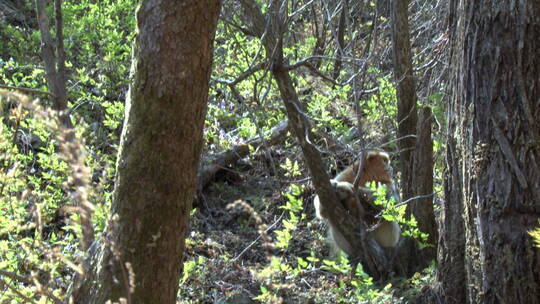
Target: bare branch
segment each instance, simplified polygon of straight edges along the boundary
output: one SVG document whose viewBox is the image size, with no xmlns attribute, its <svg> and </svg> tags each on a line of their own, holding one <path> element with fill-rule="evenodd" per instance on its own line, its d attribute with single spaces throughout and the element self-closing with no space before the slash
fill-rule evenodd
<svg viewBox="0 0 540 304">
<path fill-rule="evenodd" d="M 406 205 L 410 202 L 414 201 L 415 200 L 423 199 L 424 198 L 428 198 L 433 196 L 437 193 L 440 193 L 440 190 L 439 192 L 429 193 L 431 194 L 419 195 L 415 196 L 408 199 L 395 205 L 395 207 L 399 207 L 405 205 Z M 382 215 L 382 213 L 378 215 Z"/>
<path fill-rule="evenodd" d="M 246 70 L 239 76 L 235 79 L 231 81 L 227 80 L 213 79 L 213 81 L 230 86 L 234 86 L 240 82 L 244 80 L 253 74 L 267 67 L 268 65 L 268 61 L 263 61 L 253 66 Z"/>
<path fill-rule="evenodd" d="M 314 2 L 314 0 L 311 0 L 296 10 L 289 16 L 290 20 L 292 20 L 296 15 L 300 13 Z"/>
<path fill-rule="evenodd" d="M 365 163 L 367 155 L 366 151 L 362 151 L 361 153 L 360 151 L 359 165 L 358 170 L 356 173 L 356 174 L 353 185 L 353 189 L 357 192 L 359 185 L 360 179 L 362 176 L 364 172 Z"/>
<path fill-rule="evenodd" d="M 215 160 L 211 163 L 202 165 L 198 173 L 199 187 L 200 192 L 212 179 L 219 170 L 232 163 L 248 155 L 250 151 L 250 147 L 257 148 L 267 142 L 268 145 L 274 145 L 280 142 L 286 135 L 289 129 L 287 121 L 283 121 L 276 125 L 268 135 L 271 137 L 267 140 L 263 137 L 257 137 L 249 140 L 245 143 L 236 146 L 224 152 L 214 156 Z"/>
<path fill-rule="evenodd" d="M 235 29 L 243 33 L 244 35 L 254 37 L 258 37 L 255 33 L 248 29 L 239 25 L 236 23 L 226 18 L 221 18 L 222 21 L 226 24 L 231 26 Z"/>
<path fill-rule="evenodd" d="M 257 238 L 238 254 L 232 261 L 233 262 L 235 262 L 241 257 L 260 240 L 263 236 L 265 234 L 272 229 L 280 222 L 283 217 L 285 213 L 283 212 L 275 222 L 274 220 L 274 223 L 267 228 L 266 228 L 264 232 L 260 234 Z"/>
</svg>

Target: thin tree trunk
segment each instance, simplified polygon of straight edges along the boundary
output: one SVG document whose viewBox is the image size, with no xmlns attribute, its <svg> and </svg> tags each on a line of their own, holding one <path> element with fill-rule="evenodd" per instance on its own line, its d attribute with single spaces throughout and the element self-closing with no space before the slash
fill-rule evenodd
<svg viewBox="0 0 540 304">
<path fill-rule="evenodd" d="M 126 107 L 126 114 L 117 164 L 117 176 L 112 207 L 113 216 L 101 246 L 91 258 L 92 268 L 75 294 L 75 303 L 104 303 L 108 300 L 117 301 L 123 297 L 130 303 L 152 304 L 157 303 L 175 303 L 181 274 L 185 235 L 196 187 L 196 176 L 202 144 L 202 134 L 206 110 L 209 77 L 211 69 L 213 40 L 220 7 L 220 0 L 154 0 L 142 2 L 137 14 L 138 34 L 133 52 L 132 81 Z"/>
<path fill-rule="evenodd" d="M 434 214 L 433 201 L 433 167 L 434 163 L 433 156 L 433 142 L 431 136 L 432 123 L 433 117 L 430 107 L 423 107 L 420 111 L 419 115 L 416 146 L 413 170 L 413 182 L 416 194 L 419 198 L 409 203 L 410 210 L 417 220 L 419 230 L 424 233 L 428 234 L 427 243 L 435 247 L 428 248 L 424 251 L 427 255 L 423 257 L 428 261 L 436 258 L 436 247 L 438 239 L 438 232 Z"/>
<path fill-rule="evenodd" d="M 341 10 L 337 33 L 336 34 L 336 56 L 337 58 L 335 62 L 334 67 L 332 74 L 332 79 L 337 80 L 341 71 L 342 67 L 342 58 L 344 55 L 344 40 L 347 18 L 348 0 L 341 0 Z"/>
<path fill-rule="evenodd" d="M 312 7 L 312 11 L 313 25 L 315 33 L 316 41 L 313 51 L 313 56 L 320 56 L 324 55 L 324 51 L 326 46 L 326 42 L 327 22 L 325 17 L 323 15 L 320 21 L 321 22 L 320 26 L 318 23 L 318 19 L 316 3 Z M 320 68 L 322 61 L 321 57 L 313 60 L 313 65 L 316 70 Z"/>
<path fill-rule="evenodd" d="M 398 144 L 400 151 L 401 184 L 402 196 L 404 201 L 420 195 L 433 194 L 433 152 L 432 148 L 430 115 L 421 120 L 421 124 L 427 124 L 417 131 L 418 120 L 416 87 L 413 74 L 411 45 L 409 36 L 408 13 L 409 0 L 392 0 L 391 15 L 394 70 L 394 77 L 396 82 L 398 102 Z M 430 249 L 421 250 L 416 241 L 410 238 L 405 238 L 403 243 L 397 254 L 398 263 L 397 272 L 406 275 L 410 275 L 422 268 L 426 267 L 431 260 L 435 259 L 436 250 Z M 432 203 L 432 197 L 426 197 L 422 199 L 416 199 L 408 204 L 406 211 L 407 217 L 415 216 L 421 231 L 430 234 L 430 240 L 434 245 L 437 236 Z"/>
<path fill-rule="evenodd" d="M 398 137 L 399 139 L 398 144 L 400 151 L 401 187 L 402 195 L 404 200 L 411 198 L 415 195 L 415 191 L 413 187 L 412 175 L 416 138 L 415 140 L 417 121 L 416 90 L 412 67 L 412 60 L 407 11 L 409 0 L 393 0 L 392 9 L 392 37 L 394 69 L 394 76 L 396 84 L 398 103 Z"/>
<path fill-rule="evenodd" d="M 446 201 L 443 206 L 443 225 L 439 246 L 439 278 L 446 303 L 540 303 L 540 255 L 527 232 L 535 227 L 540 216 L 540 142 L 537 119 L 540 115 L 540 39 L 540 2 L 534 0 L 522 1 L 461 1 L 451 2 L 451 29 L 455 30 L 452 36 L 452 95 L 449 110 L 449 133 L 445 187 Z"/>
<path fill-rule="evenodd" d="M 50 30 L 49 19 L 46 14 L 46 0 L 36 0 L 36 7 L 37 17 L 41 38 L 42 58 L 45 65 L 46 77 L 49 88 L 54 97 L 54 109 L 61 112 L 60 119 L 63 125 L 70 127 L 71 123 L 67 111 L 67 98 L 65 60 L 65 53 L 63 39 L 63 20 L 61 6 L 63 0 L 54 0 L 55 25 L 56 37 L 56 48 Z"/>
</svg>

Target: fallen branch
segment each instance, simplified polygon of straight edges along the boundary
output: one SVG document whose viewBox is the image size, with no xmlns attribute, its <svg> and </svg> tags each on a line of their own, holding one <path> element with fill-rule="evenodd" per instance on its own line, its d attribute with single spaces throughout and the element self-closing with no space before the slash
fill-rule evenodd
<svg viewBox="0 0 540 304">
<path fill-rule="evenodd" d="M 13 86 L 5 85 L 1 85 L 0 83 L 0 88 L 20 91 L 24 93 L 31 94 L 43 94 L 51 96 L 53 96 L 55 95 L 50 92 L 44 91 L 30 88 Z"/>
<path fill-rule="evenodd" d="M 198 188 L 200 192 L 212 181 L 218 172 L 242 158 L 246 157 L 250 153 L 250 149 L 256 149 L 265 143 L 269 146 L 276 145 L 284 139 L 289 127 L 287 121 L 283 121 L 273 128 L 270 134 L 270 138 L 266 140 L 264 138 L 258 137 L 248 140 L 246 143 L 240 144 L 228 150 L 211 157 L 213 159 L 211 163 L 203 164 L 199 170 L 198 179 Z"/>
</svg>

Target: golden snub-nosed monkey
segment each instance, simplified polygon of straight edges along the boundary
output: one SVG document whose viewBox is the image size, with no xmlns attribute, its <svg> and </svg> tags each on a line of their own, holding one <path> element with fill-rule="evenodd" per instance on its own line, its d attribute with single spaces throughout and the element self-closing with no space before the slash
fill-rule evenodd
<svg viewBox="0 0 540 304">
<path fill-rule="evenodd" d="M 388 153 L 376 151 L 368 151 L 364 163 L 363 173 L 360 177 L 359 186 L 365 187 L 368 182 L 375 182 L 383 184 L 387 186 L 387 191 L 390 192 L 394 189 Z M 338 198 L 343 205 L 352 216 L 359 216 L 359 204 L 354 195 L 353 184 L 358 170 L 360 166 L 360 161 L 357 161 L 336 176 L 331 182 L 337 194 Z M 395 247 L 399 240 L 402 231 L 396 222 L 392 222 L 382 219 L 376 228 L 369 233 L 382 248 Z M 315 196 L 314 202 L 317 217 L 326 221 L 329 225 L 329 242 L 345 252 L 349 255 L 352 255 L 352 249 L 349 243 L 341 234 L 332 222 L 329 220 L 324 208 L 320 202 L 319 197 Z"/>
</svg>

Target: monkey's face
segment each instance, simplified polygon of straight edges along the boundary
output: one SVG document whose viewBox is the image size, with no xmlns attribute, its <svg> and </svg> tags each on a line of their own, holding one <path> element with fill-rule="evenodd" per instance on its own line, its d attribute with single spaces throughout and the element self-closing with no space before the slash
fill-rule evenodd
<svg viewBox="0 0 540 304">
<path fill-rule="evenodd" d="M 388 155 L 385 153 L 380 152 L 376 152 L 368 156 L 365 163 L 364 174 L 364 178 L 362 178 L 362 184 L 373 181 L 386 184 L 391 182 L 392 180 L 390 163 Z"/>
</svg>

